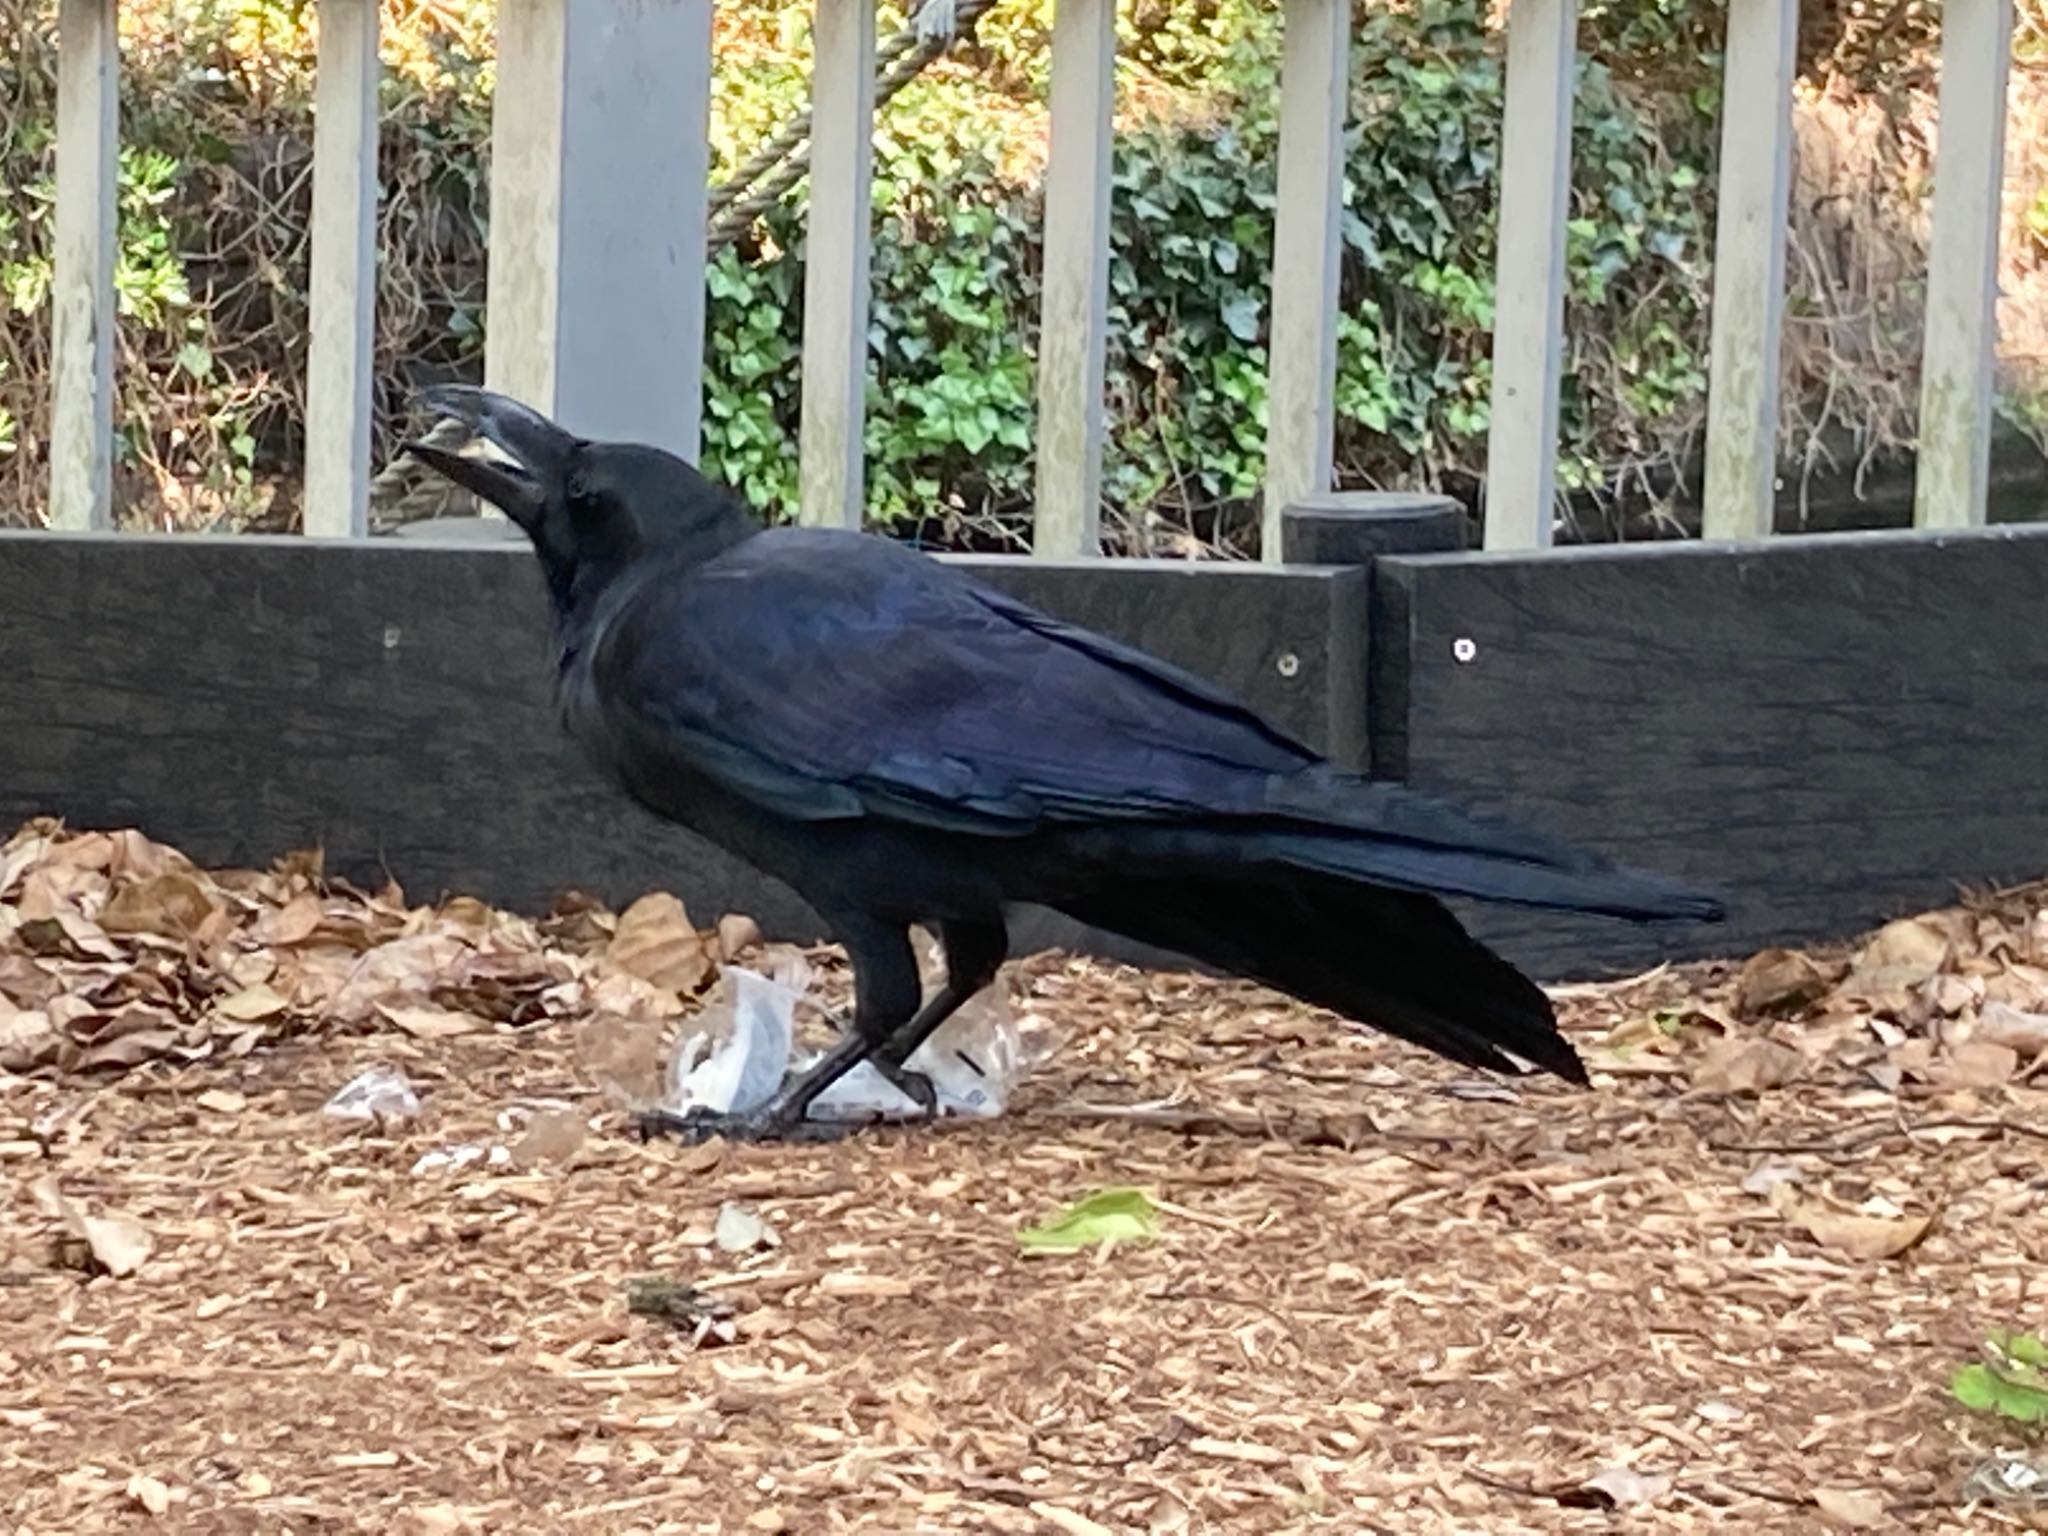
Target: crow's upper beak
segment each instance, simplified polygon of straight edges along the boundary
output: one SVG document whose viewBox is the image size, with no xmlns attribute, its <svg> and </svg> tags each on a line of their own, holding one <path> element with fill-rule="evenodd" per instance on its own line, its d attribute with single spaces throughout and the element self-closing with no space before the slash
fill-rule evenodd
<svg viewBox="0 0 2048 1536">
<path fill-rule="evenodd" d="M 428 410 L 466 425 L 474 437 L 492 446 L 501 457 L 487 458 L 454 451 L 432 442 L 414 440 L 403 443 L 403 451 L 494 506 L 530 533 L 538 528 L 552 492 L 563 484 L 577 439 L 534 410 L 504 395 L 466 385 L 441 385 L 424 390 L 419 400 Z"/>
</svg>

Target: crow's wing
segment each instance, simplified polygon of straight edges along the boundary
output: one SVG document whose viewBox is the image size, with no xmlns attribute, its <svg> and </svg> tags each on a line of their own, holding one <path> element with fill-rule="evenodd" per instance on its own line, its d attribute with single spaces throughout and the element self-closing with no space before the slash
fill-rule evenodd
<svg viewBox="0 0 2048 1536">
<path fill-rule="evenodd" d="M 990 837 L 1019 837 L 1048 827 L 1127 829 L 1129 851 L 1199 860 L 1270 861 L 1424 890 L 1617 912 L 1698 903 L 1664 882 L 1613 872 L 1575 850 L 1391 784 L 1368 782 L 1335 767 L 1212 686 L 1135 650 L 1059 622 L 888 540 L 813 529 L 766 532 L 709 562 L 647 571 L 595 644 L 591 672 L 615 745 L 644 772 L 685 767 L 778 815 L 805 822 L 865 818 Z"/>
<path fill-rule="evenodd" d="M 731 790 L 798 820 L 872 816 L 1013 836 L 1051 821 L 1167 816 L 1212 810 L 1272 777 L 1302 771 L 1318 756 L 1206 682 L 1106 638 L 1066 625 L 890 541 L 803 530 L 774 530 L 700 566 L 649 574 L 598 643 L 592 666 L 609 719 L 640 742 L 659 741 Z"/>
</svg>

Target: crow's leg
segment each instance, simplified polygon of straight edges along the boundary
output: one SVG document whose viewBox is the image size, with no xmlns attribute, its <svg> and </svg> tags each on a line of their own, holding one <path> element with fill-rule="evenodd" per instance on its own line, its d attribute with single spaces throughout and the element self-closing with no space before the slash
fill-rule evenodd
<svg viewBox="0 0 2048 1536">
<path fill-rule="evenodd" d="M 922 985 L 907 929 L 863 917 L 833 924 L 835 935 L 848 951 L 855 977 L 855 1010 L 852 1028 L 802 1077 L 760 1108 L 740 1115 L 650 1113 L 641 1117 L 642 1134 L 676 1134 L 695 1141 L 715 1134 L 733 1140 L 823 1140 L 846 1134 L 851 1124 L 810 1122 L 804 1118 L 811 1103 L 849 1070 L 871 1057 L 906 1024 L 915 1024 Z"/>
<path fill-rule="evenodd" d="M 946 1021 L 993 980 L 1008 952 L 1008 935 L 1001 916 L 979 921 L 942 920 L 937 926 L 946 961 L 947 978 L 939 992 L 877 1051 L 873 1063 L 885 1078 L 921 1106 L 929 1118 L 937 1113 L 936 1092 L 928 1077 L 907 1067 L 908 1058 Z M 967 1065 L 980 1073 L 981 1065 L 970 1060 Z"/>
</svg>

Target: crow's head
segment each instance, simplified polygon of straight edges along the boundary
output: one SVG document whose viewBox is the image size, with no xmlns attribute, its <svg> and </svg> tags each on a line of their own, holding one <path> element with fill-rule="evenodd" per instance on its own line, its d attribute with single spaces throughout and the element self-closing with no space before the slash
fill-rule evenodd
<svg viewBox="0 0 2048 1536">
<path fill-rule="evenodd" d="M 542 564 L 557 610 L 566 614 L 611 581 L 637 558 L 658 553 L 706 559 L 758 529 L 745 504 L 674 455 L 642 444 L 596 442 L 573 435 L 532 409 L 506 396 L 464 385 L 443 385 L 424 390 L 420 401 L 435 414 L 461 422 L 489 455 L 462 452 L 415 440 L 403 446 L 411 456 L 500 510 L 527 534 Z"/>
</svg>

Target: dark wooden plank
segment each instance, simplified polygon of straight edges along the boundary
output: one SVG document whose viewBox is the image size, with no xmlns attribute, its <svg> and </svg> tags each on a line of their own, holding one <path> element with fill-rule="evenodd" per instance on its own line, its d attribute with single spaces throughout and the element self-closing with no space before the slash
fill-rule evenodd
<svg viewBox="0 0 2048 1536">
<path fill-rule="evenodd" d="M 621 903 L 654 888 L 674 890 L 701 920 L 730 909 L 754 913 L 771 932 L 807 937 L 815 920 L 791 894 L 607 790 L 561 734 L 549 699 L 551 661 L 538 572 L 524 546 L 379 540 L 341 546 L 286 538 L 120 537 L 7 533 L 0 545 L 0 827 L 43 813 L 91 826 L 136 825 L 210 863 L 264 863 L 292 848 L 323 844 L 333 870 L 364 880 L 390 869 L 417 898 L 459 890 L 532 911 L 573 886 Z M 1308 738 L 1359 752 L 1363 574 L 1092 562 L 1069 567 L 972 560 L 997 585 L 1217 679 Z"/>
<path fill-rule="evenodd" d="M 1530 556 L 1470 554 L 1389 558 L 1375 568 L 1370 714 L 1373 769 L 1723 892 L 1732 906 L 1728 925 L 1642 929 L 1603 920 L 1470 910 L 1473 928 L 1546 977 L 1638 968 L 1667 957 L 1744 952 L 1757 945 L 1848 936 L 1890 917 L 1950 899 L 1958 882 L 2007 882 L 2048 874 L 2048 623 L 2048 527 L 2013 527 L 1934 538 L 1890 533 L 1824 535 L 1729 548 L 1682 544 L 1568 550 Z"/>
<path fill-rule="evenodd" d="M 1044 561 L 1026 557 L 974 557 L 959 561 L 982 580 L 1073 623 L 1108 634 L 1227 687 L 1273 722 L 1341 762 L 1364 763 L 1364 606 L 1370 583 L 1365 569 L 1282 567 L 1161 560 Z"/>
</svg>

